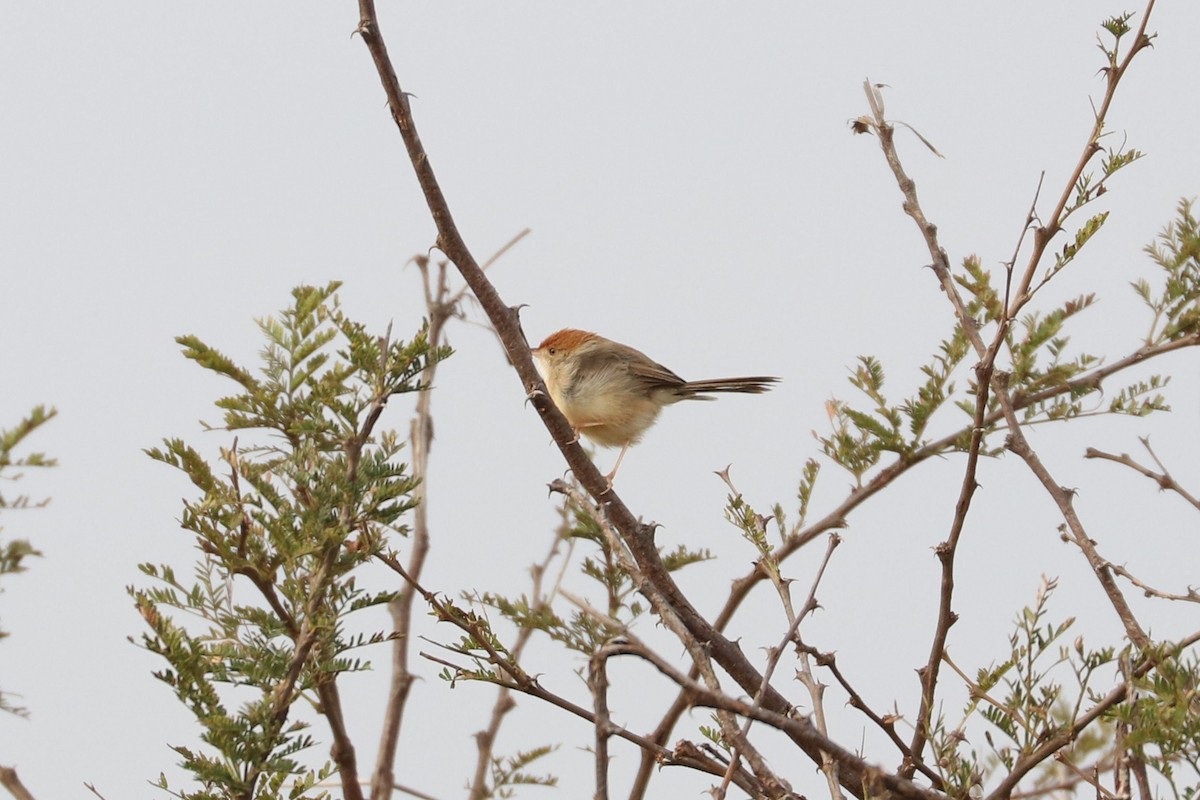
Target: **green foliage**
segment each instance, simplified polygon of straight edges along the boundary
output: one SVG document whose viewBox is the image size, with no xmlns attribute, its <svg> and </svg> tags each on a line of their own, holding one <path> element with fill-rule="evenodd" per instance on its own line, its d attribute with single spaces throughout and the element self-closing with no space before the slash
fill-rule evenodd
<svg viewBox="0 0 1200 800">
<path fill-rule="evenodd" d="M 973 376 L 960 391 L 951 378 L 972 351 L 961 321 L 956 321 L 950 335 L 942 341 L 930 362 L 919 368 L 924 377 L 914 396 L 892 405 L 884 395 L 885 373 L 882 363 L 870 356 L 861 356 L 849 382 L 868 402 L 861 408 L 841 399 L 827 402 L 833 432 L 818 439 L 826 456 L 849 472 L 860 488 L 886 452 L 895 453 L 901 461 L 968 448 L 973 428 L 963 427 L 950 445 L 930 453 L 927 433 L 937 412 L 950 402 L 974 418 L 978 386 Z M 1086 402 L 1102 390 L 1102 381 L 1095 376 L 1103 360 L 1086 352 L 1071 352 L 1070 322 L 1097 302 L 1094 294 L 1083 294 L 1047 311 L 1031 310 L 1005 329 L 1004 347 L 995 367 L 1004 371 L 1009 390 L 1024 424 L 1038 424 L 1104 413 L 1142 416 L 1170 408 L 1161 391 L 1170 380 L 1156 374 L 1115 390 L 1106 406 Z M 1180 201 L 1177 217 L 1145 251 L 1161 270 L 1161 280 L 1156 287 L 1143 278 L 1132 286 L 1154 314 L 1145 347 L 1159 347 L 1200 334 L 1200 225 L 1189 201 Z M 965 294 L 967 319 L 987 340 L 1004 319 L 1005 303 L 993 285 L 991 272 L 983 268 L 977 258 L 970 256 L 952 278 Z M 1075 259 L 1105 223 L 1107 212 L 1091 217 L 1060 252 L 1043 283 Z M 995 396 L 989 393 L 981 454 L 995 456 L 1003 449 L 987 443 L 988 437 L 1000 430 L 1000 410 Z M 1105 161 L 1105 178 L 1140 155 L 1132 151 L 1110 154 Z M 1085 191 L 1076 201 L 1086 202 L 1095 194 Z"/>
<path fill-rule="evenodd" d="M 962 271 L 954 274 L 952 280 L 967 292 L 967 314 L 980 330 L 990 324 L 999 323 L 1005 316 L 1005 302 L 992 285 L 992 273 L 984 268 L 977 256 L 970 256 L 963 260 Z M 956 334 L 962 335 L 960 330 L 956 329 Z"/>
<path fill-rule="evenodd" d="M 921 371 L 926 377 L 925 383 L 918 388 L 917 395 L 904 401 L 900 406 L 900 410 L 909 420 L 908 425 L 911 437 L 907 448 L 911 451 L 924 444 L 923 436 L 933 416 L 955 392 L 955 385 L 950 379 L 952 374 L 969 352 L 969 344 L 960 323 L 954 329 L 950 337 L 940 343 L 938 352 L 929 363 L 921 367 Z"/>
<path fill-rule="evenodd" d="M 719 718 L 714 714 L 709 718 L 715 723 L 711 726 L 704 725 L 698 726 L 698 732 L 714 746 L 725 753 L 730 753 L 732 749 L 721 730 Z"/>
<path fill-rule="evenodd" d="M 816 459 L 809 458 L 805 463 L 797 493 L 799 504 L 797 527 L 802 526 L 807 516 L 809 506 L 821 465 Z M 782 509 L 777 506 L 776 515 L 783 524 Z"/>
<path fill-rule="evenodd" d="M 1147 246 L 1144 250 L 1163 272 L 1160 290 L 1156 293 L 1146 280 L 1138 280 L 1133 285 L 1135 290 L 1153 313 L 1152 323 L 1145 340 L 1147 346 L 1159 345 L 1177 341 L 1200 332 L 1200 225 L 1192 211 L 1193 200 L 1181 200 L 1178 205 L 1177 219 L 1165 227 L 1158 237 L 1158 241 Z"/>
<path fill-rule="evenodd" d="M 1145 416 L 1155 411 L 1169 411 L 1170 407 L 1166 402 L 1164 396 L 1158 391 L 1170 382 L 1170 378 L 1153 375 L 1145 381 L 1137 381 L 1119 390 L 1110 402 L 1109 412 L 1138 416 Z"/>
<path fill-rule="evenodd" d="M 30 434 L 58 414 L 53 408 L 37 406 L 12 429 L 0 429 L 0 489 L 5 481 L 17 481 L 23 476 L 22 472 L 13 473 L 13 468 L 50 467 L 55 465 L 56 461 L 39 452 L 29 453 L 19 457 L 14 454 L 16 450 Z M 42 555 L 27 539 L 4 540 L 0 539 L 0 576 L 19 573 L 25 570 L 24 562 L 28 558 Z M 19 509 L 45 505 L 46 501 L 31 503 L 30 498 L 24 494 L 7 497 L 0 491 L 0 510 Z M 0 710 L 23 716 L 27 713 L 25 709 L 10 703 L 8 695 L 0 691 Z M 9 634 L 0 628 L 0 639 L 6 638 Z"/>
<path fill-rule="evenodd" d="M 1063 335 L 1063 328 L 1068 320 L 1093 305 L 1096 296 L 1089 294 L 1068 301 L 1044 315 L 1034 311 L 1023 317 L 1019 325 L 1011 328 L 1007 343 L 1011 359 L 1009 370 L 1009 385 L 1017 398 L 1037 397 L 1049 389 L 1060 388 L 1100 363 L 1100 359 L 1085 353 L 1072 357 L 1066 357 L 1070 337 Z M 1023 410 L 1023 420 L 1029 422 L 1067 419 L 1085 413 L 1081 400 L 1096 390 L 1094 386 L 1083 384 L 1069 391 L 1031 402 Z"/>
<path fill-rule="evenodd" d="M 0 430 L 0 490 L 4 486 L 3 482 L 19 480 L 23 476 L 22 472 L 12 473 L 13 469 L 54 467 L 58 462 L 39 452 L 29 453 L 19 457 L 15 455 L 15 451 L 29 435 L 57 415 L 57 410 L 43 406 L 37 406 L 13 428 Z M 0 491 L 0 510 L 26 508 L 31 506 L 30 498 L 25 495 L 7 496 Z M 45 505 L 44 501 L 31 505 Z"/>
<path fill-rule="evenodd" d="M 313 744 L 303 721 L 289 718 L 295 702 L 305 698 L 317 705 L 316 695 L 342 673 L 365 669 L 368 665 L 347 655 L 352 649 L 386 640 L 385 635 L 347 636 L 342 621 L 353 611 L 387 602 L 393 594 L 369 594 L 357 587 L 354 573 L 388 546 L 390 534 L 406 534 L 401 518 L 414 504 L 411 494 L 416 484 L 398 458 L 403 444 L 395 432 L 374 430 L 383 408 L 392 395 L 420 390 L 419 373 L 448 352 L 431 350 L 423 330 L 409 343 L 369 335 L 363 326 L 341 313 L 334 284 L 294 289 L 292 307 L 257 323 L 267 341 L 257 375 L 193 336 L 178 337 L 186 357 L 238 384 L 239 392 L 219 400 L 225 430 L 247 431 L 259 441 L 221 449 L 220 464 L 210 464 L 199 451 L 177 438 L 147 452 L 152 458 L 182 471 L 199 490 L 199 496 L 185 502 L 180 526 L 194 536 L 201 554 L 191 581 L 182 581 L 169 566 L 141 565 L 153 586 L 129 590 L 150 629 L 141 642 L 170 665 L 156 674 L 196 716 L 206 748 L 174 747 L 202 789 L 176 795 L 187 798 L 325 797 L 308 791 L 331 772 L 329 767 L 310 773 L 294 757 Z"/>
<path fill-rule="evenodd" d="M 853 411 L 847 403 L 832 399 L 825 404 L 833 429 L 829 436 L 817 436 L 824 454 L 854 477 L 856 487 L 861 487 L 865 475 L 879 463 L 881 454 L 885 446 L 885 441 L 876 436 L 874 432 L 878 427 L 873 421 L 863 428 L 857 422 L 871 419 L 869 414 Z"/>
<path fill-rule="evenodd" d="M 553 787 L 557 785 L 557 778 L 546 775 L 534 775 L 526 771 L 529 765 L 557 750 L 557 746 L 542 746 L 526 751 L 522 751 L 513 756 L 491 759 L 491 784 L 487 793 L 480 796 L 487 798 L 511 798 L 516 796 L 514 787 L 527 786 L 538 786 Z"/>
<path fill-rule="evenodd" d="M 1200 703 L 1200 663 L 1195 655 L 1185 656 L 1175 652 L 1168 645 L 1158 655 L 1158 666 L 1145 677 L 1132 681 L 1133 698 L 1119 707 L 1109 716 L 1111 720 L 1127 727 L 1126 743 L 1137 758 L 1164 776 L 1175 789 L 1177 797 L 1194 797 L 1200 794 Z"/>
<path fill-rule="evenodd" d="M 914 395 L 894 405 L 887 400 L 883 390 L 886 378 L 882 364 L 872 356 L 860 356 L 858 365 L 850 378 L 851 384 L 871 402 L 868 410 L 856 409 L 847 401 L 831 400 L 826 405 L 834 429 L 831 435 L 818 438 L 826 455 L 854 476 L 856 486 L 861 486 L 867 473 L 879 464 L 883 453 L 892 451 L 903 461 L 910 460 L 929 444 L 927 431 L 936 413 L 955 397 L 957 389 L 951 377 L 969 352 L 969 343 L 961 325 L 957 323 L 928 363 L 919 368 L 925 379 Z M 987 273 L 977 269 L 977 262 L 970 261 L 968 274 L 964 278 L 978 294 L 968 307 L 969 313 L 990 314 L 989 305 L 995 298 Z M 939 452 L 966 448 L 965 441 L 959 440 L 942 446 Z M 970 400 L 960 400 L 964 407 L 972 408 Z"/>
<path fill-rule="evenodd" d="M 951 797 L 967 797 L 972 786 L 980 782 L 993 770 L 1011 771 L 1017 763 L 1029 757 L 1037 747 L 1074 724 L 1086 701 L 1096 699 L 1089 690 L 1097 671 L 1115 661 L 1114 649 L 1087 650 L 1081 638 L 1068 646 L 1060 643 L 1074 623 L 1073 617 L 1057 623 L 1048 622 L 1048 605 L 1058 582 L 1044 577 L 1034 605 L 1024 609 L 1015 621 L 1015 632 L 1009 637 L 1010 650 L 1002 663 L 979 669 L 972 680 L 963 675 L 969 687 L 969 697 L 958 726 L 951 730 L 944 719 L 938 721 L 932 736 L 939 766 Z M 970 746 L 967 734 L 976 718 L 986 723 L 982 736 L 988 747 L 985 756 Z M 1077 740 L 1071 757 L 1078 759 L 1101 745 L 1101 740 Z M 1070 691 L 1061 681 L 1064 673 L 1070 673 L 1073 685 Z"/>
<path fill-rule="evenodd" d="M 1103 212 L 1092 217 L 1078 230 L 1072 240 L 1063 245 L 1060 252 L 1055 255 L 1055 262 L 1049 273 L 1051 277 L 1071 263 L 1082 248 L 1100 229 L 1108 218 L 1110 212 Z M 1082 194 L 1086 194 L 1086 189 L 1082 189 Z M 1077 202 L 1081 199 L 1077 196 Z"/>
</svg>

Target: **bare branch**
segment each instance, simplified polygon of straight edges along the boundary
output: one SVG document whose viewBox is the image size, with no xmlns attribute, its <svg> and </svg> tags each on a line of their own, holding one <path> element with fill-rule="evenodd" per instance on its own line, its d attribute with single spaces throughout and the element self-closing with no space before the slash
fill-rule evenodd
<svg viewBox="0 0 1200 800">
<path fill-rule="evenodd" d="M 35 800 L 34 796 L 22 783 L 17 775 L 15 768 L 4 766 L 0 766 L 0 785 L 5 787 L 15 800 Z"/>
<path fill-rule="evenodd" d="M 817 589 L 834 551 L 841 541 L 841 537 L 836 534 L 830 534 L 828 548 L 815 576 L 808 596 L 802 609 L 790 625 L 789 636 L 796 644 L 800 666 L 797 676 L 808 691 L 813 704 L 813 715 L 817 729 L 824 735 L 829 735 L 823 699 L 825 686 L 818 681 L 813 674 L 808 651 L 803 645 L 798 630 L 800 622 L 818 607 L 816 596 Z M 839 800 L 843 797 L 838 783 L 836 762 L 824 753 L 821 768 L 825 775 L 832 800 Z M 771 670 L 769 667 L 763 680 L 767 680 Z"/>
<path fill-rule="evenodd" d="M 415 588 L 411 582 L 404 582 L 388 609 L 393 621 L 392 668 L 378 753 L 371 783 L 372 800 L 387 800 L 394 783 L 394 766 L 404 711 L 415 678 L 409 666 L 409 656 Z M 433 440 L 432 391 L 419 392 L 414 416 L 410 424 L 411 473 L 418 483 L 413 491 L 414 507 L 407 571 L 415 580 L 420 579 L 431 544 L 428 522 L 429 459 Z M 446 346 L 445 327 L 449 320 L 462 317 L 460 302 L 466 290 L 465 286 L 451 296 L 448 284 L 446 263 L 438 264 L 436 283 L 431 279 L 428 258 L 414 258 L 421 272 L 428 324 L 427 339 L 434 350 Z M 431 359 L 419 377 L 424 386 L 435 385 L 439 360 Z M 526 231 L 515 237 L 488 261 L 488 266 L 496 261 L 525 235 Z"/>
<path fill-rule="evenodd" d="M 1175 601 L 1200 602 L 1200 593 L 1190 586 L 1186 594 L 1175 594 L 1156 589 L 1141 581 L 1124 567 L 1105 561 L 1107 565 L 1114 573 L 1123 577 L 1130 581 L 1133 585 L 1142 590 L 1145 596 Z"/>
<path fill-rule="evenodd" d="M 595 713 L 595 740 L 594 744 L 595 784 L 594 800 L 608 800 L 608 773 L 609 759 L 608 746 L 610 722 L 608 707 L 608 683 L 606 662 L 608 657 L 619 651 L 604 646 L 589 658 L 588 686 L 593 698 Z"/>
<path fill-rule="evenodd" d="M 948 257 L 938 241 L 937 228 L 926 218 L 918 199 L 915 183 L 905 172 L 895 147 L 893 126 L 886 120 L 880 86 L 864 83 L 872 117 L 860 119 L 861 130 L 875 131 L 887 162 L 905 199 L 904 209 L 917 225 L 933 260 L 932 269 L 951 304 L 962 329 L 981 361 L 976 365 L 977 391 L 971 446 L 950 538 L 937 549 L 943 568 L 938 622 L 926 665 L 921 672 L 922 694 L 917 724 L 910 749 L 912 758 L 920 759 L 928 737 L 938 670 L 943 656 L 948 630 L 955 618 L 951 608 L 953 585 L 953 556 L 975 486 L 975 474 L 989 392 L 994 392 L 1009 429 L 1008 448 L 1021 457 L 1054 499 L 1073 536 L 1087 558 L 1132 642 L 1144 650 L 1150 643 L 1104 564 L 1094 550 L 1071 504 L 1071 495 L 1055 482 L 1025 438 L 1007 387 L 1007 375 L 995 373 L 995 362 L 1016 312 L 1032 297 L 1029 288 L 1045 247 L 1061 226 L 1068 199 L 1091 156 L 1100 149 L 1097 140 L 1103 129 L 1104 119 L 1119 80 L 1135 54 L 1148 42 L 1144 30 L 1154 3 L 1149 0 L 1136 41 L 1119 69 L 1109 73 L 1108 88 L 1086 148 L 1050 219 L 1049 227 L 1039 227 L 1035 233 L 1034 250 L 1017 291 L 990 345 L 986 347 L 950 272 Z M 910 763 L 901 766 L 901 776 L 911 777 L 916 766 Z"/>
<path fill-rule="evenodd" d="M 1022 458 L 1053 499 L 1065 521 L 1070 538 L 1083 553 L 1122 623 L 1131 642 L 1143 651 L 1151 646 L 1151 641 L 1137 620 L 1112 576 L 1112 571 L 1107 561 L 1100 556 L 1093 541 L 1088 536 L 1073 506 L 1074 492 L 1056 482 L 1028 443 L 1011 408 L 1006 406 L 1006 414 L 1010 420 L 1010 435 L 1007 445 L 1009 450 Z"/>
<path fill-rule="evenodd" d="M 1157 472 L 1139 463 L 1125 453 L 1116 455 L 1088 447 L 1085 453 L 1085 458 L 1109 460 L 1126 466 L 1159 484 L 1160 489 L 1173 491 L 1194 507 L 1200 511 L 1200 499 L 1190 493 L 1173 478 L 1151 448 L 1148 439 L 1142 436 L 1140 440 L 1162 472 Z"/>
</svg>

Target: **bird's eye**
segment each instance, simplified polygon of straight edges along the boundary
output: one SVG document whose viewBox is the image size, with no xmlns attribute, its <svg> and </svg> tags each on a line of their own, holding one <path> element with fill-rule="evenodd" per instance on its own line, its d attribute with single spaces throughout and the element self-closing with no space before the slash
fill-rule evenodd
<svg viewBox="0 0 1200 800">
<path fill-rule="evenodd" d="M 557 351 L 557 349 L 553 347 L 549 347 L 551 348 L 548 348 L 548 353 L 551 355 L 555 355 Z"/>
</svg>

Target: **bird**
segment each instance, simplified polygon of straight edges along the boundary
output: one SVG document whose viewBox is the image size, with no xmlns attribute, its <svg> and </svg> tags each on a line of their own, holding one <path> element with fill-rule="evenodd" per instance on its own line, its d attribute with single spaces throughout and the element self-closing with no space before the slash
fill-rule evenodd
<svg viewBox="0 0 1200 800">
<path fill-rule="evenodd" d="M 639 442 L 665 406 L 684 400 L 714 400 L 713 393 L 736 393 L 759 394 L 769 391 L 780 378 L 763 376 L 688 381 L 638 350 L 588 331 L 566 328 L 550 334 L 531 352 L 553 401 L 577 434 L 582 434 L 601 446 L 621 448 L 616 464 L 606 477 L 610 486 L 628 449 Z"/>
</svg>

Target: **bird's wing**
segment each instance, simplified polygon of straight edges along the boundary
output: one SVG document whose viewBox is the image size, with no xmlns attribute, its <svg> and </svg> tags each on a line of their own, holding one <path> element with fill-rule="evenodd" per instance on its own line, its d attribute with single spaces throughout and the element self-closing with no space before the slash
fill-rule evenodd
<svg viewBox="0 0 1200 800">
<path fill-rule="evenodd" d="M 647 390 L 669 389 L 685 385 L 686 381 L 666 367 L 648 359 L 644 361 L 631 361 L 627 363 L 630 374 L 642 380 Z"/>
</svg>

